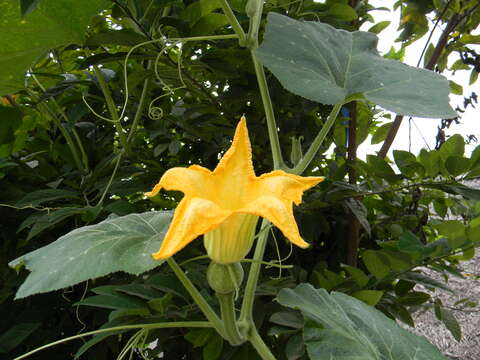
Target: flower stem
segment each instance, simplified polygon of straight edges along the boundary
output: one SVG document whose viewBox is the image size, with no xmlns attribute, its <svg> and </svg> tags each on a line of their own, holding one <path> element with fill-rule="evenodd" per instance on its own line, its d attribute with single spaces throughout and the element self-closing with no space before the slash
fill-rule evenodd
<svg viewBox="0 0 480 360">
<path fill-rule="evenodd" d="M 187 327 L 208 328 L 213 326 L 210 322 L 194 321 L 186 321 L 184 322 L 167 322 L 163 323 L 143 324 L 127 325 L 108 328 L 87 332 L 79 334 L 69 337 L 47 344 L 37 348 L 12 360 L 20 360 L 40 351 L 54 346 L 63 343 L 80 338 L 93 335 L 114 331 L 136 329 L 147 329 L 170 328 Z"/>
<path fill-rule="evenodd" d="M 265 227 L 269 226 L 268 220 L 263 219 L 260 232 L 260 236 L 258 238 L 252 264 L 251 265 L 247 282 L 245 289 L 239 322 L 243 328 L 242 330 L 248 332 L 250 327 L 256 327 L 253 323 L 253 308 L 255 293 L 257 287 L 258 279 L 262 263 L 261 264 L 263 258 L 266 245 L 266 241 L 268 237 L 268 231 L 262 231 Z"/>
<path fill-rule="evenodd" d="M 290 172 L 294 174 L 298 175 L 302 174 L 309 165 L 314 158 L 318 151 L 326 136 L 333 125 L 343 104 L 336 104 L 332 109 L 325 123 L 312 143 L 309 148 L 307 152 L 297 165 Z"/>
<path fill-rule="evenodd" d="M 275 356 L 272 353 L 258 333 L 256 328 L 254 327 L 253 327 L 249 336 L 248 339 L 252 345 L 256 350 L 260 356 L 263 360 L 276 360 Z"/>
<path fill-rule="evenodd" d="M 220 3 L 222 7 L 223 11 L 225 15 L 228 19 L 230 24 L 235 32 L 238 36 L 240 46 L 245 46 L 246 42 L 246 35 L 243 29 L 237 19 L 230 6 L 229 5 L 227 0 L 220 0 Z"/>
<path fill-rule="evenodd" d="M 170 257 L 167 262 L 179 280 L 180 280 L 195 302 L 212 326 L 222 337 L 226 338 L 225 328 L 223 323 L 215 312 L 210 306 L 194 285 L 180 267 L 173 257 Z"/>
<path fill-rule="evenodd" d="M 251 54 L 257 79 L 266 117 L 269 137 L 274 165 L 274 169 L 280 169 L 284 168 L 284 164 L 279 140 L 274 112 L 272 103 L 269 92 L 264 69 L 262 65 L 258 60 L 253 50 L 252 49 Z"/>
<path fill-rule="evenodd" d="M 236 321 L 235 309 L 235 305 L 234 301 L 235 293 L 231 292 L 232 293 L 225 294 L 215 293 L 220 305 L 221 316 L 225 329 L 225 335 L 227 336 L 226 340 L 227 339 L 231 345 L 238 345 L 242 344 L 245 340 L 241 335 L 238 329 Z"/>
</svg>

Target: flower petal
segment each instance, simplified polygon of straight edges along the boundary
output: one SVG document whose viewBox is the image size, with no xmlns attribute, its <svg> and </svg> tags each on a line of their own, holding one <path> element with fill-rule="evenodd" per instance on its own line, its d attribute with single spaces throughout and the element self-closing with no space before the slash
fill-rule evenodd
<svg viewBox="0 0 480 360">
<path fill-rule="evenodd" d="M 172 168 L 165 172 L 159 181 L 150 192 L 144 194 L 147 196 L 152 197 L 158 194 L 159 191 L 163 188 L 166 190 L 177 190 L 182 192 L 186 195 L 192 197 L 199 197 L 205 194 L 208 194 L 211 188 L 212 182 L 212 175 L 211 171 L 203 167 L 196 165 L 192 165 L 191 167 L 185 168 L 178 167 Z"/>
<path fill-rule="evenodd" d="M 231 146 L 223 156 L 213 173 L 216 175 L 226 175 L 230 176 L 234 174 L 240 175 L 254 179 L 255 175 L 252 162 L 252 154 L 251 145 L 246 124 L 246 120 L 243 115 L 236 128 L 234 138 Z"/>
<path fill-rule="evenodd" d="M 304 177 L 287 173 L 281 170 L 276 170 L 271 172 L 264 174 L 257 178 L 258 180 L 256 193 L 257 191 L 257 196 L 265 195 L 268 196 L 273 196 L 279 199 L 292 201 L 297 205 L 301 203 L 303 192 L 323 181 L 324 177 Z"/>
<path fill-rule="evenodd" d="M 201 235 L 215 228 L 231 215 L 231 212 L 223 210 L 214 203 L 208 200 L 200 198 L 189 198 L 185 197 L 179 204 L 176 209 L 171 223 L 158 252 L 153 254 L 153 257 L 158 260 L 170 257 L 183 248 L 196 238 Z"/>
<path fill-rule="evenodd" d="M 271 222 L 282 231 L 283 235 L 296 245 L 302 248 L 306 248 L 310 245 L 301 238 L 297 224 L 293 215 L 292 203 L 288 201 L 282 201 L 272 196 L 261 196 L 253 201 L 247 206 L 238 210 L 238 212 L 254 214 L 265 218 Z"/>
</svg>

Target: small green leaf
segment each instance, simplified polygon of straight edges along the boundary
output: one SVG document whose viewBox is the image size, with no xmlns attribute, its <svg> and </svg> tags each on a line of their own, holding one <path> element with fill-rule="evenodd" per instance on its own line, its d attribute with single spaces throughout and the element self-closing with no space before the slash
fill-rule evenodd
<svg viewBox="0 0 480 360">
<path fill-rule="evenodd" d="M 386 59 L 378 55 L 376 48 L 378 39 L 375 34 L 361 31 L 349 32 L 315 21 L 299 21 L 270 11 L 267 17 L 267 26 L 262 45 L 255 52 L 262 62 L 280 81 L 287 90 L 311 100 L 326 104 L 341 104 L 353 99 L 366 99 L 396 113 L 421 117 L 448 118 L 458 116 L 448 103 L 448 95 L 450 91 L 447 79 L 430 71 L 411 67 L 397 61 Z"/>
<path fill-rule="evenodd" d="M 117 294 L 116 296 L 104 295 L 98 295 L 86 298 L 74 304 L 76 305 L 80 305 L 97 307 L 111 309 L 137 309 L 146 308 L 146 303 L 133 297 L 123 294 Z"/>
<path fill-rule="evenodd" d="M 465 149 L 465 142 L 463 136 L 456 134 L 447 139 L 448 140 L 441 145 L 439 152 L 442 158 L 445 160 L 450 156 L 463 156 Z"/>
<path fill-rule="evenodd" d="M 17 207 L 33 206 L 34 207 L 49 201 L 57 200 L 62 199 L 69 199 L 78 197 L 80 195 L 77 193 L 69 190 L 55 189 L 46 189 L 42 190 L 37 190 L 26 194 L 23 198 L 18 201 L 15 205 Z"/>
<path fill-rule="evenodd" d="M 154 268 L 163 262 L 152 259 L 151 254 L 159 249 L 172 216 L 171 212 L 158 211 L 129 215 L 105 220 L 98 224 L 79 228 L 61 237 L 53 243 L 22 256 L 9 263 L 10 267 L 14 268 L 18 263 L 24 263 L 27 269 L 31 272 L 16 294 L 16 298 L 21 298 L 38 293 L 52 291 L 76 284 L 80 282 L 109 274 L 116 271 L 123 271 L 133 274 L 139 274 Z"/>
<path fill-rule="evenodd" d="M 357 219 L 362 227 L 363 227 L 369 237 L 371 234 L 371 229 L 370 224 L 367 218 L 367 210 L 366 208 L 360 201 L 353 198 L 350 198 L 344 201 L 347 206 Z"/>
<path fill-rule="evenodd" d="M 389 274 L 390 270 L 388 259 L 379 251 L 372 250 L 368 250 L 362 253 L 362 258 L 364 263 L 367 268 L 373 275 L 379 279 L 383 278 Z"/>
<path fill-rule="evenodd" d="M 206 15 L 199 19 L 194 26 L 191 31 L 192 35 L 199 35 L 197 36 L 213 34 L 219 29 L 229 25 L 229 20 L 225 15 L 218 13 L 213 13 Z"/>
<path fill-rule="evenodd" d="M 452 94 L 459 95 L 463 95 L 463 87 L 455 82 L 451 80 L 449 81 L 451 92 Z"/>
<path fill-rule="evenodd" d="M 450 156 L 446 159 L 445 164 L 445 166 L 447 170 L 450 174 L 451 175 L 455 177 L 465 173 L 469 170 L 470 166 L 470 161 L 469 159 L 462 156 Z"/>
<path fill-rule="evenodd" d="M 369 280 L 369 278 L 361 269 L 347 265 L 342 265 L 342 269 L 343 267 L 352 277 L 356 283 L 360 288 L 362 288 L 366 286 Z"/>
<path fill-rule="evenodd" d="M 416 157 L 411 153 L 407 151 L 397 150 L 393 150 L 393 154 L 395 162 L 402 174 L 410 178 L 414 177 L 417 174 L 422 175 L 425 171 L 422 165 L 418 163 Z"/>
<path fill-rule="evenodd" d="M 302 335 L 294 335 L 289 338 L 289 339 L 285 348 L 285 354 L 288 360 L 296 360 L 301 358 L 305 352 L 305 346 Z"/>
<path fill-rule="evenodd" d="M 425 168 L 426 176 L 433 177 L 437 176 L 441 168 L 441 164 L 442 160 L 440 155 L 438 151 L 434 150 L 433 151 L 429 151 L 422 149 L 418 156 L 419 161 L 424 168 Z"/>
<path fill-rule="evenodd" d="M 202 354 L 204 360 L 215 360 L 219 358 L 222 353 L 223 349 L 223 340 L 221 336 L 216 333 L 212 333 L 208 340 L 208 343 L 203 348 Z"/>
<path fill-rule="evenodd" d="M 451 311 L 444 308 L 442 308 L 442 317 L 441 321 L 444 323 L 445 327 L 449 330 L 452 335 L 457 341 L 461 341 L 462 337 L 462 333 L 461 328 L 452 312 Z"/>
<path fill-rule="evenodd" d="M 300 313 L 289 311 L 284 311 L 280 312 L 273 313 L 269 320 L 270 322 L 287 327 L 298 329 L 303 328 L 304 321 Z"/>
<path fill-rule="evenodd" d="M 425 251 L 425 247 L 423 243 L 419 240 L 417 236 L 410 231 L 406 231 L 401 235 L 399 239 L 398 246 L 399 250 L 403 252 L 417 254 L 422 255 Z"/>
<path fill-rule="evenodd" d="M 362 301 L 368 305 L 373 306 L 374 306 L 379 302 L 382 297 L 384 292 L 383 291 L 373 290 L 359 290 L 361 291 L 353 292 L 352 296 Z"/>
<path fill-rule="evenodd" d="M 353 8 L 346 4 L 343 4 L 335 2 L 328 9 L 326 13 L 328 16 L 342 20 L 347 22 L 355 20 L 358 16 L 356 12 Z"/>
<path fill-rule="evenodd" d="M 381 21 L 369 28 L 368 32 L 372 32 L 373 33 L 378 34 L 388 27 L 389 26 L 391 22 L 389 21 Z"/>
<path fill-rule="evenodd" d="M 446 220 L 434 226 L 437 231 L 441 235 L 445 236 L 448 240 L 448 244 L 452 249 L 456 249 L 464 245 L 467 240 L 466 233 L 466 227 L 461 221 L 457 220 Z"/>
<path fill-rule="evenodd" d="M 392 123 L 390 122 L 388 123 L 386 123 L 377 128 L 374 134 L 371 139 L 371 144 L 377 144 L 385 140 L 386 137 L 391 127 Z"/>
</svg>

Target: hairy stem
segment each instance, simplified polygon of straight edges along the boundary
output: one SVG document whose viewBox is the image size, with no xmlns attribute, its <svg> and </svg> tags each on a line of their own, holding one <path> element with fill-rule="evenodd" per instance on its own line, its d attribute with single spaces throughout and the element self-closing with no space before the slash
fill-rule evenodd
<svg viewBox="0 0 480 360">
<path fill-rule="evenodd" d="M 269 92 L 264 69 L 256 57 L 256 56 L 253 50 L 251 53 L 257 79 L 266 117 L 269 137 L 273 160 L 274 169 L 281 169 L 285 167 L 283 159 L 278 135 L 276 122 L 272 103 Z"/>
<path fill-rule="evenodd" d="M 93 65 L 94 71 L 99 83 L 101 89 L 106 101 L 108 109 L 112 118 L 115 127 L 119 137 L 122 147 L 127 150 L 127 139 L 122 126 L 116 106 L 111 95 L 111 93 L 106 82 L 102 72 L 97 66 Z"/>
<path fill-rule="evenodd" d="M 177 277 L 182 283 L 193 299 L 197 305 L 201 310 L 207 319 L 215 329 L 222 337 L 226 338 L 225 330 L 224 325 L 222 321 L 200 293 L 194 285 L 176 262 L 172 256 L 166 261 Z"/>
<path fill-rule="evenodd" d="M 234 292 L 227 294 L 221 294 L 217 293 L 216 296 L 219 302 L 221 311 L 221 317 L 224 324 L 226 338 L 231 345 L 240 345 L 245 341 L 242 337 L 238 329 L 237 322 L 236 324 L 235 305 L 234 300 L 235 294 Z"/>
<path fill-rule="evenodd" d="M 243 29 L 237 19 L 228 3 L 228 0 L 220 0 L 220 3 L 222 7 L 224 13 L 228 19 L 233 29 L 238 36 L 240 46 L 245 46 L 246 42 L 246 35 Z"/>
</svg>

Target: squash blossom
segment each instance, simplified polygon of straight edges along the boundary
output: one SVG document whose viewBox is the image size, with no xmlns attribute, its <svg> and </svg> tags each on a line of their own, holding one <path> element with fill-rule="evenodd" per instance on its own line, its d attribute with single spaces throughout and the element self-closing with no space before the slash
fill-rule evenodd
<svg viewBox="0 0 480 360">
<path fill-rule="evenodd" d="M 166 171 L 152 191 L 145 194 L 150 197 L 157 195 L 161 189 L 182 191 L 185 195 L 177 206 L 174 216 L 160 248 L 153 256 L 157 260 L 170 257 L 183 248 L 200 235 L 204 235 L 204 244 L 209 257 L 215 262 L 225 264 L 237 262 L 244 258 L 253 245 L 255 230 L 258 218 L 262 217 L 267 219 L 282 231 L 283 235 L 296 245 L 304 249 L 309 245 L 301 238 L 293 213 L 293 203 L 300 204 L 303 192 L 322 181 L 324 177 L 303 177 L 276 170 L 256 177 L 252 162 L 252 152 L 245 117 L 242 117 L 237 126 L 232 144 L 222 158 L 213 172 L 201 166 L 193 165 L 187 168 L 176 167 Z"/>
</svg>

